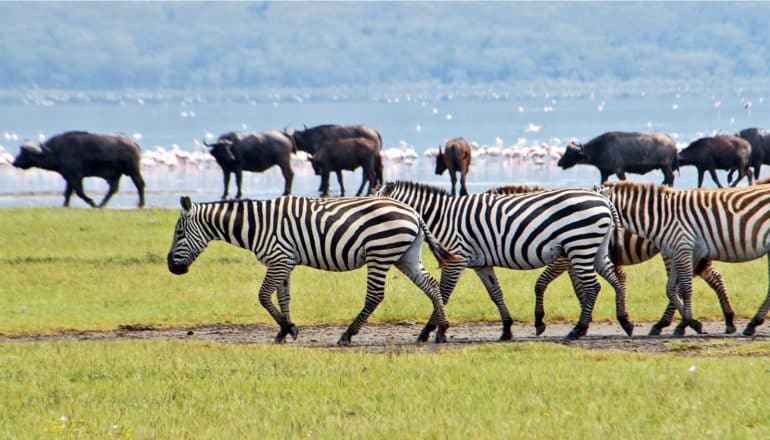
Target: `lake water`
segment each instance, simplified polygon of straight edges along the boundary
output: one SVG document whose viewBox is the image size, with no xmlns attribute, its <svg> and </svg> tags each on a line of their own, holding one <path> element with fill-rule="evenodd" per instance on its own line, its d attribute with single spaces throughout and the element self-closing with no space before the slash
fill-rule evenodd
<svg viewBox="0 0 770 440">
<path fill-rule="evenodd" d="M 515 144 L 532 148 L 546 144 L 562 149 L 572 137 L 584 142 L 606 131 L 662 131 L 674 136 L 680 146 L 718 129 L 732 133 L 744 128 L 769 125 L 770 110 L 764 90 L 722 92 L 718 95 L 704 91 L 647 92 L 643 91 L 524 93 L 516 97 L 501 97 L 491 93 L 485 98 L 456 97 L 447 94 L 429 98 L 394 93 L 369 100 L 345 100 L 281 97 L 274 99 L 215 99 L 192 96 L 186 98 L 151 100 L 125 98 L 108 101 L 63 102 L 49 99 L 25 99 L 0 104 L 0 150 L 15 156 L 24 139 L 40 140 L 67 130 L 80 129 L 95 132 L 120 132 L 134 137 L 145 152 L 178 149 L 190 152 L 204 152 L 200 140 L 228 131 L 297 128 L 325 123 L 348 124 L 365 123 L 381 131 L 384 150 L 417 152 L 417 159 L 385 160 L 385 180 L 412 179 L 449 188 L 449 177 L 433 174 L 433 158 L 422 153 L 453 137 L 462 136 L 482 147 L 495 146 L 506 148 Z M 598 169 L 582 165 L 566 171 L 556 167 L 554 159 L 537 160 L 480 154 L 475 156 L 468 179 L 471 193 L 507 183 L 541 184 L 547 187 L 590 186 L 599 182 Z M 180 195 L 188 194 L 198 201 L 217 200 L 222 192 L 222 174 L 215 162 L 209 161 L 187 164 L 143 166 L 148 206 L 176 206 Z M 0 207 L 21 206 L 60 206 L 65 183 L 58 174 L 36 169 L 21 171 L 0 162 Z M 244 197 L 267 198 L 281 194 L 284 181 L 277 167 L 264 173 L 244 173 Z M 295 174 L 293 194 L 316 195 L 319 181 L 306 161 L 297 158 L 293 163 Z M 131 208 L 138 200 L 130 179 L 123 177 L 120 192 L 110 201 L 110 208 Z M 677 176 L 676 187 L 695 187 L 696 175 L 694 167 L 684 167 Z M 91 178 L 85 180 L 86 192 L 98 199 L 107 188 L 103 180 Z M 348 194 L 354 193 L 361 181 L 361 171 L 343 173 Z M 662 173 L 657 171 L 644 175 L 630 175 L 630 180 L 661 183 Z M 73 195 L 71 206 L 87 206 Z M 339 190 L 334 177 L 330 178 L 332 193 Z M 229 192 L 235 193 L 234 178 Z M 707 177 L 707 186 L 714 186 Z"/>
</svg>

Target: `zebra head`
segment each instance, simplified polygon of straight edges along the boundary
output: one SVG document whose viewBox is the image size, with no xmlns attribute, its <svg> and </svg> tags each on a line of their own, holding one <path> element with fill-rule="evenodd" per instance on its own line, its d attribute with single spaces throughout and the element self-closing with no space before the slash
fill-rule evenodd
<svg viewBox="0 0 770 440">
<path fill-rule="evenodd" d="M 167 257 L 167 263 L 170 272 L 177 275 L 186 274 L 190 266 L 205 248 L 210 240 L 204 232 L 199 224 L 193 216 L 193 204 L 189 197 L 184 196 L 180 198 L 182 210 L 179 218 L 176 224 L 172 244 Z"/>
</svg>

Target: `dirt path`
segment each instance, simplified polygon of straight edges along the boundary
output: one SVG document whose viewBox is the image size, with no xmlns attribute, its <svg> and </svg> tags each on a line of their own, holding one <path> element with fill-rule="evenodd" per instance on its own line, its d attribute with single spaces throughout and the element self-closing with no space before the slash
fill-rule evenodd
<svg viewBox="0 0 770 440">
<path fill-rule="evenodd" d="M 672 327 L 661 337 L 651 337 L 645 336 L 653 323 L 636 323 L 635 336 L 628 338 L 617 323 L 596 322 L 591 325 L 587 336 L 577 341 L 566 341 L 564 337 L 572 327 L 572 323 L 550 323 L 544 335 L 536 337 L 530 324 L 515 323 L 513 327 L 514 343 L 538 341 L 563 344 L 590 349 L 641 352 L 660 352 L 678 350 L 671 345 L 675 341 L 687 341 L 690 351 L 713 344 L 716 340 L 728 341 L 735 346 L 758 340 L 770 340 L 767 329 L 760 327 L 758 335 L 749 339 L 739 334 L 747 321 L 736 322 L 739 332 L 732 335 L 725 335 L 723 321 L 704 322 L 705 335 L 694 335 L 690 329 L 686 338 L 673 338 L 670 334 Z M 125 325 L 110 331 L 89 331 L 71 330 L 45 334 L 0 335 L 0 341 L 105 340 L 154 339 L 188 339 L 227 343 L 271 343 L 277 331 L 277 326 L 262 324 L 230 324 L 224 323 L 172 328 L 157 328 L 141 325 Z M 403 322 L 391 324 L 367 324 L 353 340 L 352 348 L 373 352 L 414 351 L 431 351 L 455 348 L 474 343 L 490 343 L 496 341 L 501 331 L 500 322 L 466 322 L 452 325 L 448 332 L 450 343 L 441 345 L 432 343 L 418 344 L 414 341 L 421 328 L 421 324 Z M 311 347 L 335 348 L 338 337 L 345 329 L 346 325 L 300 325 L 298 339 L 287 344 Z"/>
</svg>

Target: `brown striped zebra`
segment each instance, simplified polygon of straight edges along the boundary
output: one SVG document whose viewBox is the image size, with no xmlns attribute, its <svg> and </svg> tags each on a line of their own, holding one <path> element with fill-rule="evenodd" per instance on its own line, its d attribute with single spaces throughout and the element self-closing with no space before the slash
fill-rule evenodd
<svg viewBox="0 0 770 440">
<path fill-rule="evenodd" d="M 731 262 L 742 262 L 768 255 L 768 274 L 770 271 L 770 186 L 762 185 L 745 188 L 717 189 L 674 189 L 657 185 L 621 182 L 609 184 L 602 190 L 616 206 L 624 227 L 649 240 L 672 260 L 667 287 L 667 294 L 688 325 L 698 332 L 702 329 L 701 323 L 693 318 L 691 297 L 693 262 L 704 259 Z M 754 335 L 757 326 L 763 323 L 770 308 L 770 287 L 765 299 L 743 332 L 747 336 Z"/>
<path fill-rule="evenodd" d="M 583 292 L 580 319 L 567 337 L 573 339 L 583 336 L 587 331 L 600 286 L 596 276 L 597 271 L 619 291 L 626 287 L 618 281 L 608 255 L 609 237 L 616 231 L 617 215 L 607 199 L 593 191 L 578 189 L 562 189 L 513 196 L 509 195 L 477 194 L 453 197 L 444 189 L 414 182 L 388 182 L 378 191 L 378 195 L 394 198 L 411 206 L 421 215 L 431 231 L 452 253 L 462 258 L 462 261 L 448 263 L 442 270 L 440 288 L 444 304 L 448 301 L 461 273 L 466 267 L 474 269 L 500 312 L 503 328 L 501 340 L 511 339 L 511 320 L 494 268 L 531 269 L 546 266 L 560 257 L 567 257 Z M 630 336 L 634 325 L 627 320 L 623 293 L 616 295 L 616 308 L 618 321 Z M 425 340 L 436 325 L 432 317 L 421 333 L 420 338 Z"/>
<path fill-rule="evenodd" d="M 615 267 L 618 278 L 625 284 L 626 275 L 621 266 L 635 265 L 648 260 L 660 253 L 659 249 L 650 241 L 635 234 L 622 227 L 617 238 L 611 235 L 611 242 L 619 239 L 619 243 L 612 243 L 609 248 L 618 250 L 609 254 Z M 734 315 L 722 277 L 718 270 L 712 266 L 709 260 L 702 259 L 694 267 L 693 276 L 700 276 L 715 291 L 722 310 L 725 322 L 725 333 L 730 334 L 735 332 Z M 546 327 L 543 321 L 544 315 L 543 297 L 549 284 L 570 268 L 569 261 L 565 259 L 558 259 L 546 267 L 536 282 L 535 289 L 536 302 L 535 307 L 535 326 L 537 335 L 542 334 Z M 514 184 L 490 189 L 486 192 L 498 194 L 518 194 L 544 190 L 544 187 L 537 185 L 520 185 Z M 649 335 L 660 335 L 661 331 L 672 323 L 676 308 L 673 303 L 669 302 L 662 317 L 650 330 Z M 675 335 L 684 335 L 687 324 L 683 319 L 674 330 Z M 663 258 L 667 273 L 670 272 L 671 258 Z M 580 291 L 576 286 L 576 293 L 580 299 Z"/>
<path fill-rule="evenodd" d="M 438 284 L 424 268 L 421 261 L 421 244 L 424 238 L 441 265 L 459 260 L 437 242 L 417 213 L 408 206 L 394 200 L 382 198 L 356 198 L 314 199 L 302 197 L 286 196 L 270 200 L 246 200 L 203 203 L 192 203 L 188 197 L 181 197 L 182 212 L 177 222 L 167 261 L 169 270 L 175 274 L 184 274 L 211 240 L 221 240 L 251 251 L 268 268 L 258 295 L 259 301 L 281 328 L 274 340 L 281 344 L 289 334 L 296 339 L 298 328 L 290 319 L 289 304 L 290 300 L 289 285 L 290 273 L 298 264 L 328 271 L 348 271 L 367 265 L 367 287 L 364 307 L 340 338 L 338 344 L 346 346 L 383 299 L 386 273 L 394 265 L 423 290 L 433 303 L 433 316 L 438 318 L 437 342 L 445 342 L 448 324 Z M 270 296 L 277 290 L 280 312 L 274 305 Z"/>
</svg>

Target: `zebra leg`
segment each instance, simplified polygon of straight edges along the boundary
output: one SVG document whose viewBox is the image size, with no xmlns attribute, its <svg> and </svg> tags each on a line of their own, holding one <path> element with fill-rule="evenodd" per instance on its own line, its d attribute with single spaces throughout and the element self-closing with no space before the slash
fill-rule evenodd
<svg viewBox="0 0 770 440">
<path fill-rule="evenodd" d="M 581 313 L 579 321 L 573 329 L 566 337 L 571 340 L 577 339 L 585 335 L 592 319 L 592 313 L 594 305 L 600 289 L 600 285 L 596 278 L 595 274 L 591 271 L 582 270 L 582 272 L 576 269 L 576 273 L 581 280 L 583 298 L 581 305 Z"/>
<path fill-rule="evenodd" d="M 671 273 L 667 287 L 667 292 L 670 301 L 674 302 L 681 314 L 685 323 L 698 333 L 702 333 L 702 324 L 697 320 L 693 318 L 692 305 L 692 275 L 693 271 L 692 258 L 690 254 L 685 254 L 674 260 Z M 678 300 L 681 296 L 681 302 Z"/>
<path fill-rule="evenodd" d="M 491 299 L 497 307 L 501 316 L 503 328 L 499 341 L 511 340 L 512 336 L 511 327 L 513 322 L 503 298 L 503 293 L 501 289 L 497 278 L 492 267 L 485 267 L 481 268 L 475 268 L 476 273 L 484 285 Z"/>
<path fill-rule="evenodd" d="M 598 274 L 611 284 L 615 292 L 616 306 L 616 316 L 618 321 L 629 337 L 633 334 L 634 324 L 629 320 L 625 302 L 626 290 L 625 282 L 626 276 L 624 272 L 620 266 L 614 266 L 607 256 L 603 261 L 598 268 Z"/>
<path fill-rule="evenodd" d="M 546 327 L 543 321 L 544 315 L 544 295 L 548 285 L 569 268 L 569 261 L 565 258 L 559 258 L 548 265 L 538 278 L 535 285 L 535 304 L 534 321 L 537 337 L 545 331 Z M 580 295 L 576 289 L 576 293 L 580 302 Z"/>
<path fill-rule="evenodd" d="M 415 246 L 407 251 L 402 258 L 395 265 L 400 271 L 409 277 L 412 282 L 425 292 L 433 304 L 433 314 L 437 316 L 438 328 L 435 341 L 439 343 L 447 342 L 446 331 L 449 325 L 445 312 L 438 283 L 425 269 L 420 260 L 420 246 Z"/>
<path fill-rule="evenodd" d="M 663 328 L 667 327 L 672 323 L 674 315 L 677 309 L 676 303 L 669 301 L 664 313 L 659 321 L 651 327 L 648 335 L 653 336 L 659 336 L 661 333 Z M 671 272 L 671 258 L 663 256 L 664 263 L 668 279 L 670 280 Z M 677 327 L 677 331 L 681 326 L 683 333 L 686 323 L 683 319 Z"/>
<path fill-rule="evenodd" d="M 286 326 L 282 326 L 276 337 L 276 341 L 280 340 L 281 342 L 285 341 L 286 335 L 291 335 L 292 339 L 296 340 L 298 333 L 298 329 L 296 325 L 291 322 L 290 315 L 290 287 L 289 289 L 290 282 L 290 278 L 286 277 L 284 281 L 277 287 L 277 296 L 280 309 L 285 319 L 290 325 Z"/>
<path fill-rule="evenodd" d="M 279 266 L 269 266 L 264 280 L 260 288 L 258 295 L 260 303 L 281 328 L 275 338 L 275 343 L 284 343 L 286 334 L 296 334 L 296 327 L 289 319 L 289 317 L 277 309 L 274 305 L 271 298 L 273 292 L 279 290 L 278 296 L 280 303 L 282 294 L 279 286 L 285 287 L 284 293 L 286 297 L 283 301 L 285 304 L 285 308 L 288 312 L 288 284 L 287 280 L 291 271 L 292 267 L 283 265 Z M 282 310 L 284 306 L 282 303 Z"/>
<path fill-rule="evenodd" d="M 461 273 L 465 266 L 464 262 L 459 262 L 457 263 L 451 263 L 442 269 L 440 284 L 439 285 L 443 304 L 446 306 L 455 287 Z M 418 336 L 418 342 L 424 342 L 428 340 L 431 332 L 437 328 L 438 315 L 434 312 L 428 322 Z"/>
<path fill-rule="evenodd" d="M 752 319 L 747 325 L 742 334 L 746 336 L 751 336 L 755 334 L 756 327 L 760 325 L 764 322 L 768 312 L 770 308 L 770 289 L 769 287 L 767 295 L 764 301 L 758 310 L 756 314 Z M 768 273 L 770 276 L 770 255 L 768 255 Z"/>
<path fill-rule="evenodd" d="M 736 327 L 734 323 L 734 312 L 729 301 L 728 295 L 721 275 L 708 261 L 706 267 L 698 272 L 698 275 L 705 280 L 708 285 L 716 292 L 723 314 L 725 322 L 725 334 L 731 334 L 736 331 Z"/>
<path fill-rule="evenodd" d="M 350 325 L 347 330 L 343 333 L 338 341 L 338 345 L 350 345 L 352 336 L 356 335 L 371 314 L 383 300 L 386 275 L 389 265 L 372 262 L 368 262 L 367 285 L 367 289 L 364 307 L 359 313 Z"/>
</svg>

